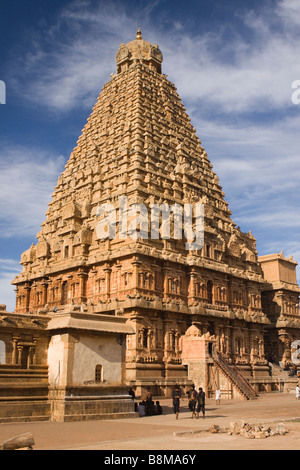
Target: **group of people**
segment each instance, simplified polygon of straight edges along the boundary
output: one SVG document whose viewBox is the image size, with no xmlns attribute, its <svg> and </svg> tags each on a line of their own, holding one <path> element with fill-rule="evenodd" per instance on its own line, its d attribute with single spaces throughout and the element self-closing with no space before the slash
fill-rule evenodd
<svg viewBox="0 0 300 470">
<path fill-rule="evenodd" d="M 205 393 L 201 387 L 199 389 L 197 393 L 194 384 L 190 390 L 188 394 L 188 402 L 189 408 L 192 413 L 192 418 L 199 418 L 199 414 L 202 413 L 203 418 L 205 418 Z M 177 419 L 178 419 L 180 410 L 180 405 L 181 393 L 180 388 L 177 384 L 172 392 L 173 404 L 173 409 Z"/>
<path fill-rule="evenodd" d="M 139 414 L 140 417 L 146 416 L 161 415 L 163 414 L 163 410 L 161 406 L 159 401 L 153 402 L 153 401 L 150 403 L 144 400 L 143 400 L 136 406 L 136 410 Z"/>
<path fill-rule="evenodd" d="M 202 417 L 205 418 L 205 394 L 204 390 L 200 387 L 198 391 L 196 389 L 194 385 L 192 385 L 188 393 L 188 404 L 189 408 L 192 413 L 192 418 L 199 418 L 200 413 L 202 413 Z M 139 416 L 163 415 L 163 410 L 158 400 L 154 403 L 150 387 L 147 387 L 146 394 L 142 401 L 138 403 L 140 404 L 135 403 L 135 409 L 139 414 Z M 175 388 L 172 392 L 173 405 L 173 409 L 177 420 L 180 412 L 180 401 L 182 397 L 180 386 L 176 384 Z M 220 405 L 221 390 L 217 389 L 215 395 L 216 405 Z M 130 388 L 129 392 L 134 402 L 135 398 L 135 392 Z"/>
<path fill-rule="evenodd" d="M 148 386 L 144 399 L 137 404 L 135 401 L 135 411 L 138 412 L 140 417 L 146 416 L 161 415 L 163 414 L 163 409 L 161 406 L 159 400 L 154 403 L 151 390 Z M 130 388 L 129 393 L 129 394 L 132 398 L 134 402 L 135 400 L 135 394 L 132 388 Z"/>
</svg>

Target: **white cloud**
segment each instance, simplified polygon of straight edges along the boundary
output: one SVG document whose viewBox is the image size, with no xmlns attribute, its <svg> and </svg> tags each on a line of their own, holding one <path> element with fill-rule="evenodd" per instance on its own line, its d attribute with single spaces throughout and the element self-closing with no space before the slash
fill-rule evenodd
<svg viewBox="0 0 300 470">
<path fill-rule="evenodd" d="M 0 149 L 0 230 L 1 238 L 16 237 L 23 237 L 27 235 L 34 235 L 40 230 L 40 225 L 45 219 L 45 213 L 58 177 L 62 170 L 65 162 L 63 157 L 51 154 L 43 150 L 35 148 L 24 148 L 20 146 L 6 145 Z"/>
<path fill-rule="evenodd" d="M 205 137 L 203 144 L 206 149 L 216 172 L 220 178 L 221 185 L 230 188 L 230 192 L 239 198 L 239 204 L 242 196 L 246 196 L 250 204 L 259 196 L 264 199 L 280 195 L 285 199 L 287 194 L 294 192 L 293 197 L 289 200 L 289 204 L 298 203 L 300 195 L 298 190 L 300 178 L 299 149 L 300 107 L 299 108 L 299 115 L 295 117 L 287 117 L 280 120 L 266 124 L 261 124 L 242 121 L 238 124 L 227 122 L 221 119 L 207 120 L 195 117 L 194 126 L 199 130 L 198 134 L 201 139 L 202 133 Z"/>
<path fill-rule="evenodd" d="M 14 311 L 15 307 L 15 300 L 16 296 L 14 291 L 15 287 L 11 285 L 11 281 L 13 280 L 16 275 L 20 273 L 21 269 L 19 262 L 13 259 L 0 259 L 0 303 L 7 305 L 7 311 Z"/>
<path fill-rule="evenodd" d="M 6 252 L 4 247 L 9 246 L 11 239 L 19 239 L 27 236 L 32 238 L 33 243 L 41 224 L 46 218 L 45 213 L 58 177 L 64 166 L 64 158 L 52 155 L 48 152 L 40 149 L 9 145 L 1 147 L 0 156 L 0 233 L 2 254 Z M 0 258 L 0 303 L 7 305 L 7 311 L 13 311 L 15 307 L 15 292 L 11 282 L 22 270 L 18 260 L 6 258 Z"/>
<path fill-rule="evenodd" d="M 209 110 L 213 109 L 222 112 L 230 113 L 235 112 L 263 112 L 292 107 L 291 96 L 291 86 L 293 81 L 300 77 L 300 67 L 299 62 L 296 58 L 297 46 L 300 36 L 299 29 L 293 28 L 298 20 L 298 16 L 290 16 L 290 24 L 281 22 L 281 28 L 275 28 L 274 21 L 280 22 L 283 15 L 289 11 L 281 5 L 272 11 L 256 13 L 252 12 L 246 15 L 242 19 L 251 32 L 251 42 L 246 35 L 236 33 L 233 39 L 221 42 L 221 33 L 211 33 L 188 36 L 186 32 L 169 38 L 161 39 L 161 43 L 166 43 L 166 63 L 169 75 L 176 84 L 182 96 L 195 105 L 195 101 Z M 300 16 L 300 6 L 298 2 L 297 11 Z"/>
<path fill-rule="evenodd" d="M 289 29 L 290 28 L 296 27 L 300 25 L 300 8 L 299 1 L 297 0 L 281 0 L 283 1 L 279 2 L 278 9 L 280 13 L 281 17 L 285 22 L 285 23 Z"/>
<path fill-rule="evenodd" d="M 260 9 L 256 12 L 247 12 L 239 19 L 251 32 L 247 35 L 236 31 L 230 39 L 225 34 L 230 25 L 225 23 L 220 26 L 220 30 L 208 33 L 191 31 L 176 19 L 170 28 L 170 20 L 166 31 L 166 23 L 158 22 L 152 11 L 159 2 L 148 2 L 138 9 L 130 9 L 120 2 L 103 2 L 75 1 L 63 9 L 47 35 L 35 33 L 29 53 L 12 67 L 14 77 L 11 82 L 17 92 L 31 102 L 42 104 L 55 111 L 69 111 L 79 105 L 89 107 L 93 104 L 102 85 L 109 80 L 110 73 L 115 72 L 115 57 L 119 44 L 134 39 L 137 21 L 142 19 L 147 41 L 159 43 L 165 58 L 164 70 L 176 84 L 182 97 L 189 102 L 226 112 L 236 112 L 263 111 L 291 107 L 291 83 L 300 77 L 300 65 L 296 59 L 299 30 L 293 27 L 298 24 L 300 13 L 300 4 L 293 0 L 282 0 L 271 10 Z M 27 87 L 21 86 L 25 79 Z"/>
<path fill-rule="evenodd" d="M 114 58 L 120 44 L 126 37 L 131 38 L 136 32 L 136 25 L 133 19 L 125 13 L 123 6 L 114 2 L 99 2 L 98 6 L 93 6 L 91 2 L 81 1 L 75 1 L 64 8 L 59 16 L 46 35 L 36 32 L 27 54 L 11 67 L 11 74 L 10 85 L 14 87 L 15 93 L 19 95 L 29 103 L 46 105 L 49 109 L 55 112 L 65 112 L 79 106 L 89 108 L 94 104 L 101 88 L 110 78 L 110 74 L 115 72 L 116 67 Z M 23 87 L 24 79 L 28 85 Z"/>
</svg>

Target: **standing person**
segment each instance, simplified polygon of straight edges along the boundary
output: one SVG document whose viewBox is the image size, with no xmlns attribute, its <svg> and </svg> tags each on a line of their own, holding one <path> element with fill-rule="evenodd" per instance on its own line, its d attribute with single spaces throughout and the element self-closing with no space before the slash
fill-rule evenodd
<svg viewBox="0 0 300 470">
<path fill-rule="evenodd" d="M 156 401 L 155 410 L 155 414 L 157 415 L 161 415 L 163 414 L 163 410 L 161 406 L 159 401 Z"/>
<path fill-rule="evenodd" d="M 216 403 L 216 405 L 220 405 L 220 402 L 221 392 L 218 388 L 216 391 L 215 397 Z"/>
<path fill-rule="evenodd" d="M 154 403 L 152 395 L 151 388 L 149 387 L 147 387 L 146 398 L 146 415 L 148 416 L 152 416 L 154 413 Z"/>
<path fill-rule="evenodd" d="M 299 385 L 297 385 L 295 390 L 296 394 L 296 399 L 299 400 L 300 396 L 300 390 Z"/>
<path fill-rule="evenodd" d="M 188 394 L 189 406 L 189 408 L 192 413 L 192 419 L 194 418 L 195 414 L 196 403 L 197 393 L 194 386 L 191 386 L 191 388 Z"/>
<path fill-rule="evenodd" d="M 129 392 L 128 392 L 132 399 L 134 403 L 136 413 L 138 411 L 137 409 L 138 407 L 136 402 L 135 401 L 135 393 L 133 389 L 131 387 L 129 390 Z"/>
<path fill-rule="evenodd" d="M 203 418 L 205 418 L 205 393 L 202 388 L 199 388 L 199 391 L 197 397 L 197 418 L 199 418 L 199 414 L 202 410 Z"/>
<path fill-rule="evenodd" d="M 176 416 L 176 419 L 178 419 L 180 408 L 180 403 L 181 393 L 180 388 L 176 383 L 175 388 L 172 392 L 173 404 L 173 406 L 174 412 Z"/>
<path fill-rule="evenodd" d="M 135 399 L 135 393 L 133 389 L 131 388 L 130 387 L 128 394 L 129 392 L 129 394 L 132 398 L 133 402 Z"/>
</svg>

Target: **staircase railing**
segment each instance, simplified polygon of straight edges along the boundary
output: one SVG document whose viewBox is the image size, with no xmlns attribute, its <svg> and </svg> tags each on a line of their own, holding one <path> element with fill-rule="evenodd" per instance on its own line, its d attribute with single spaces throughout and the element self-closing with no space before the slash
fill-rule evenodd
<svg viewBox="0 0 300 470">
<path fill-rule="evenodd" d="M 256 398 L 258 395 L 247 379 L 246 379 L 236 367 L 231 365 L 222 357 L 220 353 L 214 353 L 214 361 L 216 365 L 226 376 L 231 382 L 248 401 L 251 398 Z"/>
<path fill-rule="evenodd" d="M 236 366 L 232 366 L 234 370 L 240 379 L 244 384 L 248 390 L 251 396 L 256 397 L 260 396 L 258 394 L 252 386 L 247 379 L 239 370 Z"/>
</svg>

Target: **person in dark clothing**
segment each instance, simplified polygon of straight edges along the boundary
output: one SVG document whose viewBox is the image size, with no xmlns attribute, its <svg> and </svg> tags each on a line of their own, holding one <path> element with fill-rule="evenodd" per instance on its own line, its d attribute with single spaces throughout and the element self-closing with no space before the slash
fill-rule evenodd
<svg viewBox="0 0 300 470">
<path fill-rule="evenodd" d="M 199 418 L 199 414 L 202 410 L 203 418 L 205 418 L 205 393 L 202 388 L 199 388 L 199 391 L 197 395 L 197 418 Z"/>
<path fill-rule="evenodd" d="M 181 394 L 180 387 L 176 384 L 175 388 L 172 392 L 173 404 L 173 409 L 176 416 L 176 418 L 177 420 L 179 416 L 180 406 L 180 402 Z"/>
<path fill-rule="evenodd" d="M 155 408 L 155 414 L 157 415 L 161 415 L 163 414 L 163 410 L 161 406 L 159 401 L 156 401 Z"/>
<path fill-rule="evenodd" d="M 129 392 L 130 397 L 131 396 L 133 403 L 134 401 L 135 412 L 138 412 L 138 405 L 135 401 L 135 393 L 133 389 L 131 388 L 130 387 L 128 394 Z"/>
<path fill-rule="evenodd" d="M 131 388 L 130 387 L 128 394 L 129 392 L 129 394 L 132 398 L 133 402 L 135 399 L 135 393 L 133 389 Z"/>
<path fill-rule="evenodd" d="M 152 416 L 154 413 L 154 402 L 152 397 L 152 393 L 150 387 L 147 388 L 146 397 L 146 415 L 148 416 Z"/>
<path fill-rule="evenodd" d="M 189 406 L 189 408 L 192 413 L 192 418 L 194 418 L 195 414 L 196 405 L 197 393 L 194 387 L 195 386 L 192 386 L 188 394 Z"/>
</svg>

